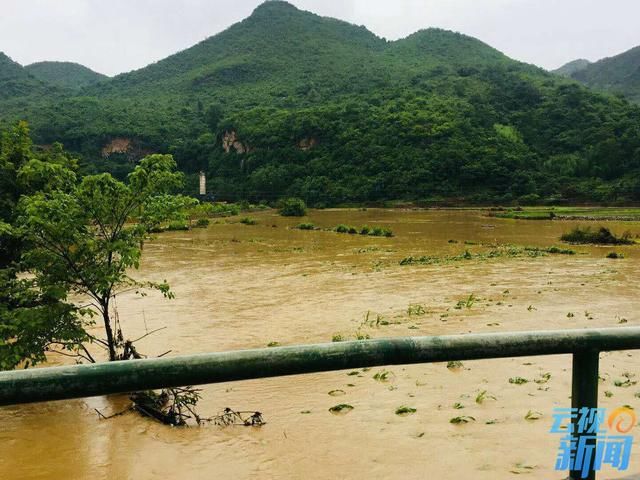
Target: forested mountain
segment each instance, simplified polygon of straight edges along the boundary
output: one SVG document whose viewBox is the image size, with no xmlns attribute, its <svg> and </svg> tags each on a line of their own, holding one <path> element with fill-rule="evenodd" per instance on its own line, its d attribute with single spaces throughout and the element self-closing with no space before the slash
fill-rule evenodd
<svg viewBox="0 0 640 480">
<path fill-rule="evenodd" d="M 82 65 L 71 62 L 44 61 L 31 64 L 25 67 L 25 70 L 36 78 L 46 83 L 56 85 L 61 87 L 76 88 L 87 86 L 108 78 L 107 76 L 98 73 Z"/>
<path fill-rule="evenodd" d="M 577 59 L 568 63 L 557 69 L 551 72 L 566 77 L 570 77 L 577 72 L 583 70 L 588 67 L 592 63 L 588 60 L 584 59 Z"/>
<path fill-rule="evenodd" d="M 30 75 L 22 66 L 15 62 L 4 53 L 0 52 L 0 100 L 22 97 L 39 92 L 44 87 L 42 83 Z"/>
<path fill-rule="evenodd" d="M 569 63 L 554 72 L 574 79 L 594 89 L 614 94 L 621 94 L 633 102 L 640 103 L 640 45 L 619 55 L 603 59 L 595 63 L 591 63 L 585 60 L 578 60 Z"/>
<path fill-rule="evenodd" d="M 37 93 L 0 99 L 0 121 L 28 120 L 39 144 L 61 141 L 67 148 L 82 154 L 86 170 L 108 169 L 122 176 L 142 154 L 154 151 L 173 153 L 180 167 L 188 173 L 207 170 L 213 192 L 220 198 L 271 200 L 287 195 L 301 196 L 314 205 L 394 199 L 464 198 L 474 201 L 599 200 L 640 200 L 640 108 L 618 97 L 596 94 L 574 82 L 511 59 L 480 41 L 458 33 L 435 29 L 423 30 L 398 41 L 386 41 L 362 27 L 301 11 L 286 2 L 269 1 L 259 6 L 249 18 L 202 42 L 145 68 L 75 90 L 65 88 L 48 97 Z"/>
</svg>

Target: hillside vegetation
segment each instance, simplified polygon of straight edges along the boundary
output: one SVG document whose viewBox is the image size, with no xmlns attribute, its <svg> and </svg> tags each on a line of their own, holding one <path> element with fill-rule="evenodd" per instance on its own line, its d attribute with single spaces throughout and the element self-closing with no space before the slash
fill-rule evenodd
<svg viewBox="0 0 640 480">
<path fill-rule="evenodd" d="M 621 54 L 592 63 L 579 60 L 572 62 L 555 71 L 555 73 L 563 74 L 597 90 L 621 95 L 636 103 L 640 103 L 640 45 Z"/>
<path fill-rule="evenodd" d="M 44 82 L 62 87 L 73 88 L 77 88 L 87 86 L 108 78 L 107 76 L 97 73 L 86 67 L 76 63 L 68 62 L 43 61 L 31 64 L 25 67 L 26 71 L 36 78 Z"/>
<path fill-rule="evenodd" d="M 195 192 L 195 173 L 206 170 L 209 189 L 220 199 L 274 200 L 285 197 L 300 197 L 313 206 L 395 199 L 437 201 L 447 197 L 474 202 L 528 203 L 570 201 L 640 201 L 640 108 L 619 97 L 596 94 L 574 82 L 511 59 L 477 39 L 440 29 L 425 29 L 398 41 L 385 41 L 362 27 L 298 10 L 286 2 L 270 1 L 258 7 L 250 17 L 201 43 L 144 68 L 74 90 L 69 88 L 47 95 L 27 87 L 38 80 L 28 74 L 21 89 L 14 78 L 12 95 L 0 95 L 0 123 L 28 119 L 38 143 L 64 142 L 66 148 L 82 155 L 84 171 L 108 170 L 122 178 L 146 152 L 171 152 L 191 180 L 191 191 Z"/>
</svg>

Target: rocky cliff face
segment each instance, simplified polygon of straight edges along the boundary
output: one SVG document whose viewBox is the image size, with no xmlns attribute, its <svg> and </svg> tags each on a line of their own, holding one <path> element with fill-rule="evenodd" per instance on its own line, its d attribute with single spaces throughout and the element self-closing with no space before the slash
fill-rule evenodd
<svg viewBox="0 0 640 480">
<path fill-rule="evenodd" d="M 234 129 L 230 131 L 225 131 L 222 140 L 222 146 L 225 152 L 225 153 L 229 153 L 233 150 L 238 154 L 247 153 L 250 151 L 250 147 L 239 140 L 237 133 Z"/>
<path fill-rule="evenodd" d="M 103 147 L 101 152 L 103 157 L 107 157 L 113 154 L 125 154 L 131 151 L 132 147 L 132 143 L 131 139 L 127 138 L 118 137 L 113 139 L 109 142 Z"/>
<path fill-rule="evenodd" d="M 307 137 L 309 138 L 304 138 L 299 141 L 298 144 L 298 148 L 301 150 L 305 151 L 309 150 L 318 144 L 318 140 L 314 137 Z"/>
</svg>

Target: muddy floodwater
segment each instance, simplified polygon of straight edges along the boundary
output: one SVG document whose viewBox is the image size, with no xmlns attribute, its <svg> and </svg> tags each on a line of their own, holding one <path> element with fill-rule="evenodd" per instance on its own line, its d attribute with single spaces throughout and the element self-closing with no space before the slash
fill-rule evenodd
<svg viewBox="0 0 640 480">
<path fill-rule="evenodd" d="M 293 229 L 302 219 L 284 218 L 271 211 L 251 213 L 258 225 L 243 225 L 234 217 L 220 220 L 206 229 L 161 234 L 145 246 L 143 264 L 136 278 L 168 281 L 176 292 L 175 300 L 124 294 L 117 299 L 117 308 L 127 336 L 135 339 L 150 330 L 168 327 L 140 341 L 137 349 L 151 357 L 171 350 L 170 355 L 331 341 L 340 338 L 452 334 L 567 328 L 640 326 L 640 245 L 621 247 L 572 247 L 577 255 L 511 256 L 492 258 L 475 254 L 489 251 L 488 243 L 546 247 L 559 244 L 560 235 L 580 222 L 491 219 L 474 210 L 409 211 L 373 209 L 311 211 L 306 220 L 326 229 L 341 224 L 391 227 L 395 237 L 385 238 Z M 0 479 L 268 479 L 505 479 L 518 478 L 561 479 L 567 475 L 553 470 L 560 437 L 549 432 L 553 408 L 570 406 L 570 355 L 544 357 L 469 361 L 456 368 L 442 364 L 395 366 L 237 382 L 204 386 L 199 409 L 203 415 L 216 415 L 225 408 L 261 411 L 267 424 L 259 428 L 232 427 L 168 428 L 131 413 L 101 421 L 94 409 L 107 414 L 121 410 L 127 400 L 118 396 L 0 408 Z M 640 406 L 640 351 L 601 354 L 600 404 L 605 407 Z M 622 473 L 609 469 L 602 472 L 599 479 L 633 478 L 640 473 L 640 445 L 634 445 L 629 471 Z M 425 265 L 399 265 L 404 257 L 425 255 L 449 259 Z M 640 224 L 632 222 L 603 222 L 615 232 L 640 234 Z M 344 402 L 355 407 L 347 413 L 333 415 L 328 408 Z M 417 410 L 412 415 L 395 415 L 401 405 Z M 604 258 L 611 250 L 625 255 L 622 260 Z M 49 364 L 66 363 L 70 360 L 51 356 Z M 450 419 L 464 416 L 469 423 L 451 424 Z M 508 382 L 517 376 L 529 381 L 521 384 Z M 468 250 L 472 259 L 460 258 Z"/>
</svg>

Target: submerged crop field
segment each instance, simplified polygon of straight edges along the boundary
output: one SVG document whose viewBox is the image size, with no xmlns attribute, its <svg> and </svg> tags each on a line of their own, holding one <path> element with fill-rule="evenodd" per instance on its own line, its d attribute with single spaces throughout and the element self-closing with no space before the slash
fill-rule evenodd
<svg viewBox="0 0 640 480">
<path fill-rule="evenodd" d="M 146 247 L 140 273 L 151 280 L 170 282 L 176 299 L 159 302 L 160 293 L 141 298 L 132 292 L 118 296 L 118 312 L 132 338 L 172 325 L 142 340 L 139 347 L 152 356 L 162 354 L 170 343 L 171 355 L 387 337 L 639 325 L 640 298 L 636 285 L 640 256 L 640 245 L 569 245 L 559 239 L 576 226 L 600 227 L 601 222 L 540 220 L 536 222 L 486 217 L 486 210 L 329 209 L 308 211 L 305 217 L 282 217 L 274 210 L 230 211 L 230 216 L 213 218 L 207 227 L 159 233 Z M 129 413 L 101 421 L 94 408 L 106 415 L 123 410 L 122 398 L 103 397 L 5 409 L 0 412 L 0 440 L 5 446 L 0 472 L 12 471 L 17 479 L 37 473 L 26 461 L 34 448 L 61 459 L 54 474 L 59 478 L 143 477 L 150 470 L 187 478 L 259 476 L 268 469 L 270 478 L 358 478 L 375 464 L 375 477 L 394 478 L 401 463 L 404 477 L 420 478 L 426 470 L 435 478 L 509 479 L 519 473 L 538 478 L 554 478 L 553 463 L 556 439 L 548 434 L 552 406 L 566 406 L 570 389 L 570 361 L 567 355 L 359 369 L 203 386 L 198 410 L 212 416 L 225 410 L 259 412 L 265 424 L 259 428 L 212 424 L 196 429 L 172 429 Z M 640 409 L 640 355 L 634 351 L 603 354 L 601 362 L 602 407 L 628 405 Z M 640 234 L 640 221 L 606 221 L 612 232 Z M 361 235 L 364 226 L 392 231 L 394 236 Z M 339 225 L 358 226 L 355 234 L 339 233 Z M 51 355 L 49 364 L 70 363 L 67 357 Z M 448 451 L 435 462 L 423 452 Z M 640 467 L 640 458 L 634 452 L 630 466 Z"/>
</svg>

